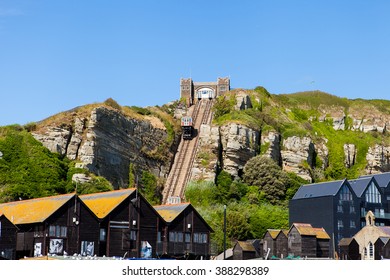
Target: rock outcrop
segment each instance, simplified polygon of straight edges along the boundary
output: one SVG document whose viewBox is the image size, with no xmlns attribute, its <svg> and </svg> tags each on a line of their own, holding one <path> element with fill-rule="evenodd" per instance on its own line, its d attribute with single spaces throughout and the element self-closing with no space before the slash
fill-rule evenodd
<svg viewBox="0 0 390 280">
<path fill-rule="evenodd" d="M 199 143 L 197 151 L 197 157 L 193 166 L 191 180 L 196 180 L 203 179 L 209 181 L 214 181 L 216 176 L 217 169 L 221 169 L 229 173 L 234 177 L 242 176 L 242 171 L 247 161 L 259 153 L 259 132 L 240 124 L 230 123 L 220 127 L 207 125 L 202 125 L 199 134 Z"/>
<path fill-rule="evenodd" d="M 367 174 L 377 173 L 384 172 L 390 172 L 390 146 L 378 145 L 378 144 L 373 147 L 370 147 L 368 150 L 367 157 L 366 155 L 367 165 L 366 170 Z"/>
<path fill-rule="evenodd" d="M 380 133 L 384 133 L 388 130 L 390 123 L 390 118 L 389 114 L 384 113 L 378 110 L 375 106 L 371 106 L 366 104 L 364 110 L 359 107 L 355 108 L 356 107 L 349 109 L 349 114 L 353 121 L 351 129 L 355 131 L 362 131 L 366 133 L 371 131 L 375 131 Z"/>
<path fill-rule="evenodd" d="M 344 130 L 345 128 L 345 119 L 346 119 L 344 107 L 338 106 L 333 106 L 329 107 L 329 106 L 320 105 L 318 109 L 321 115 L 319 119 L 319 121 L 324 121 L 328 119 L 331 119 L 333 124 L 333 128 L 336 130 Z"/>
<path fill-rule="evenodd" d="M 128 185 L 129 166 L 132 162 L 138 172 L 148 171 L 160 177 L 166 177 L 169 171 L 170 162 L 173 156 L 173 151 L 174 147 L 167 147 L 163 153 L 165 158 L 158 154 L 157 148 L 166 145 L 167 132 L 156 117 L 154 121 L 158 125 L 147 119 L 136 119 L 128 117 L 116 110 L 102 106 L 92 109 L 89 117 L 85 118 L 81 118 L 76 115 L 73 118 L 73 123 L 56 126 L 46 127 L 45 131 L 32 133 L 34 137 L 50 150 L 66 156 L 70 159 L 80 161 L 85 168 L 98 175 L 104 177 L 112 183 L 114 187 L 125 187 Z"/>
<path fill-rule="evenodd" d="M 220 127 L 221 147 L 221 156 L 222 168 L 229 173 L 234 177 L 240 176 L 243 170 L 244 166 L 249 159 L 255 156 L 259 153 L 260 137 L 259 131 L 254 130 L 243 125 L 234 123 L 231 123 Z"/>
<path fill-rule="evenodd" d="M 274 131 L 268 131 L 261 134 L 261 140 L 262 154 L 272 159 L 280 166 L 282 166 L 281 149 L 281 135 L 278 133 Z"/>
<path fill-rule="evenodd" d="M 193 167 L 191 171 L 191 176 L 190 180 L 199 180 L 214 181 L 216 177 L 217 169 L 219 162 L 220 138 L 220 132 L 218 126 L 213 126 L 205 124 L 202 124 L 200 128 L 199 135 L 199 142 L 195 160 Z"/>
<path fill-rule="evenodd" d="M 293 136 L 287 138 L 283 141 L 281 154 L 283 161 L 283 170 L 295 173 L 299 176 L 306 180 L 311 181 L 312 179 L 309 171 L 307 167 L 313 168 L 315 164 L 314 160 L 316 155 L 315 151 L 315 147 L 310 137 L 301 137 Z"/>
<path fill-rule="evenodd" d="M 355 165 L 356 157 L 357 152 L 356 147 L 354 144 L 344 144 L 343 149 L 344 147 L 345 165 L 348 169 L 354 165 Z"/>
<path fill-rule="evenodd" d="M 238 110 L 245 110 L 253 107 L 251 101 L 250 96 L 243 91 L 241 91 L 236 94 L 236 102 L 235 109 Z"/>
</svg>

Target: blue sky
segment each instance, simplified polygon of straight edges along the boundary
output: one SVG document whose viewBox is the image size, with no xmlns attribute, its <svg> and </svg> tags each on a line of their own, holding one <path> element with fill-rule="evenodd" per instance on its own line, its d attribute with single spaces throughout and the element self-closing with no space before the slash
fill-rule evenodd
<svg viewBox="0 0 390 280">
<path fill-rule="evenodd" d="M 375 99 L 390 99 L 390 20 L 390 1 L 382 0 L 365 1 L 355 0 L 284 1 L 242 0 L 238 1 L 174 0 L 158 1 L 144 0 L 140 1 L 120 0 L 111 1 L 93 0 L 0 0 L 0 125 L 17 123 L 22 124 L 41 120 L 56 113 L 89 103 L 101 102 L 111 97 L 122 105 L 150 106 L 164 104 L 179 98 L 179 86 L 180 78 L 192 77 L 194 81 L 215 81 L 219 77 L 230 76 L 232 88 L 243 88 L 250 89 L 260 85 L 275 94 L 312 90 L 321 90 L 341 97 Z"/>
</svg>

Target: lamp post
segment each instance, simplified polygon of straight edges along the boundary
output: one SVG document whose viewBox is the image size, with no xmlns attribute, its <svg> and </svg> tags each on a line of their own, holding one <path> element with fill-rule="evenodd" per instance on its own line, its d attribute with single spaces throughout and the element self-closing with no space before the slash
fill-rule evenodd
<svg viewBox="0 0 390 280">
<path fill-rule="evenodd" d="M 223 258 L 225 261 L 226 257 L 226 205 L 224 205 L 224 229 L 223 227 L 224 237 L 223 245 L 224 251 L 224 256 Z"/>
</svg>

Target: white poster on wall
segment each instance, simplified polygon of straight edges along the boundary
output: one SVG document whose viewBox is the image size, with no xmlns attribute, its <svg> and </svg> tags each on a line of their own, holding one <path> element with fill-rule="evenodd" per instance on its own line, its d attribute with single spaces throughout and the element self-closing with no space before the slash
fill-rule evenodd
<svg viewBox="0 0 390 280">
<path fill-rule="evenodd" d="M 141 241 L 141 258 L 151 258 L 152 256 L 152 247 L 148 241 Z"/>
<path fill-rule="evenodd" d="M 81 255 L 84 256 L 93 256 L 94 254 L 94 242 L 88 241 L 82 241 L 81 244 Z"/>
<path fill-rule="evenodd" d="M 35 243 L 34 246 L 34 257 L 37 257 L 42 255 L 42 243 Z"/>
<path fill-rule="evenodd" d="M 63 252 L 63 239 L 50 239 L 49 252 L 51 254 L 62 254 Z"/>
</svg>

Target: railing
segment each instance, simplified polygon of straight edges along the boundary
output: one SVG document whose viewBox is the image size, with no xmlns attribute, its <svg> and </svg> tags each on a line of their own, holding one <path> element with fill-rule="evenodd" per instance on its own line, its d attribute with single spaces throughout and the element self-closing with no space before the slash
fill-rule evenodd
<svg viewBox="0 0 390 280">
<path fill-rule="evenodd" d="M 373 212 L 376 219 L 389 219 L 390 221 L 390 213 L 381 213 L 377 211 Z M 367 217 L 366 216 L 368 211 L 364 210 L 365 211 L 361 211 L 361 218 Z"/>
</svg>

